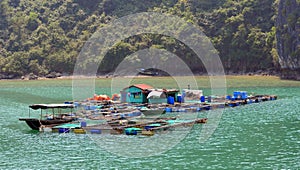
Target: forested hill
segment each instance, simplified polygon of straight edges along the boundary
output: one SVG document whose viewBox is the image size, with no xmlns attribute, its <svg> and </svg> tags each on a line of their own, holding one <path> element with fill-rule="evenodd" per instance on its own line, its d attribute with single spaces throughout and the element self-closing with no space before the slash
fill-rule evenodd
<svg viewBox="0 0 300 170">
<path fill-rule="evenodd" d="M 278 50 L 281 46 L 277 44 L 276 34 L 281 37 L 280 42 L 285 46 L 296 43 L 293 49 L 288 49 L 293 60 L 300 57 L 298 42 L 291 40 L 290 33 L 283 28 L 290 27 L 299 32 L 300 17 L 298 8 L 300 2 L 295 0 L 241 0 L 237 1 L 229 0 L 0 0 L 0 74 L 5 75 L 20 76 L 32 73 L 42 76 L 52 72 L 72 74 L 76 58 L 87 39 L 100 28 L 110 23 L 113 19 L 139 12 L 153 11 L 167 13 L 179 16 L 196 25 L 209 37 L 218 51 L 227 73 L 246 73 L 260 71 L 279 71 L 283 63 L 290 69 L 284 58 L 280 58 Z M 121 42 L 106 54 L 104 63 L 99 69 L 99 73 L 105 74 L 114 71 L 119 61 L 128 55 L 144 48 L 157 47 L 166 49 L 187 60 L 193 60 L 194 53 L 188 48 L 184 46 L 178 46 L 179 41 L 162 41 L 163 37 L 149 34 L 145 34 L 128 39 Z M 194 72 L 202 73 L 206 71 L 200 61 L 186 61 Z M 284 15 L 280 15 L 285 22 L 279 23 L 276 28 L 279 1 L 284 7 Z M 291 4 L 295 6 L 296 2 L 296 10 L 288 11 Z M 300 68 L 297 64 L 291 70 Z M 299 34 L 291 33 L 298 38 Z M 276 29 L 282 28 L 281 32 Z"/>
</svg>

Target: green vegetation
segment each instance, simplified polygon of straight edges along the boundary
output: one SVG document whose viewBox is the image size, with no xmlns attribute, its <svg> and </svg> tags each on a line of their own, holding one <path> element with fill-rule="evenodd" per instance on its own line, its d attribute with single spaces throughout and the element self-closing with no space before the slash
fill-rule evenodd
<svg viewBox="0 0 300 170">
<path fill-rule="evenodd" d="M 284 73 L 285 77 L 289 77 L 294 74 L 287 69 L 295 70 L 296 76 L 300 80 L 299 64 L 300 62 L 300 4 L 299 0 L 280 0 L 278 7 L 278 17 L 276 26 L 277 32 L 276 39 L 277 37 L 277 47 L 279 56 L 281 60 L 281 66 L 286 69 Z"/>
<path fill-rule="evenodd" d="M 153 11 L 167 13 L 179 16 L 196 25 L 209 37 L 218 51 L 225 68 L 226 72 L 233 72 L 244 73 L 267 69 L 275 70 L 279 69 L 278 54 L 276 50 L 275 31 L 275 21 L 278 1 L 274 0 L 242 0 L 238 1 L 226 0 L 153 0 L 149 1 L 129 0 L 22 0 L 1 0 L 0 5 L 0 74 L 20 76 L 32 73 L 42 76 L 52 72 L 57 72 L 71 74 L 78 55 L 81 49 L 90 36 L 102 27 L 110 23 L 113 19 L 139 12 Z M 194 72 L 205 72 L 205 68 L 201 65 L 201 61 L 195 60 L 193 52 L 182 43 L 171 38 L 159 35 L 143 34 L 125 39 L 107 53 L 104 61 L 99 68 L 98 72 L 104 74 L 112 72 L 123 58 L 139 50 L 151 47 L 167 49 L 184 59 Z M 295 23 L 297 18 L 292 16 L 288 18 L 290 23 Z"/>
</svg>

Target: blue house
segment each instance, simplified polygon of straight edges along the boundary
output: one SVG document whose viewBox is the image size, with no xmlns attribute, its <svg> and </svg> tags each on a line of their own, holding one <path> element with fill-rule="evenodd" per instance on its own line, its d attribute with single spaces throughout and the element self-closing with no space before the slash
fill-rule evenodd
<svg viewBox="0 0 300 170">
<path fill-rule="evenodd" d="M 146 84 L 134 84 L 136 85 L 132 85 L 123 89 L 123 91 L 121 91 L 121 102 L 134 103 L 147 103 L 148 101 L 147 97 L 153 87 Z"/>
</svg>

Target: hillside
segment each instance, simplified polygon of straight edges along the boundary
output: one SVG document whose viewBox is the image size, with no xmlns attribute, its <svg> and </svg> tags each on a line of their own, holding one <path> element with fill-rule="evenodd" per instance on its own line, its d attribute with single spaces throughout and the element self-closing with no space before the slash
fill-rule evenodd
<svg viewBox="0 0 300 170">
<path fill-rule="evenodd" d="M 295 79 L 300 80 L 300 3 L 295 0 L 280 0 L 278 7 L 278 15 L 276 25 L 276 29 L 277 49 L 279 56 L 279 60 L 282 70 L 282 78 L 291 79 Z"/>
<path fill-rule="evenodd" d="M 52 72 L 58 72 L 68 74 L 72 74 L 76 58 L 85 42 L 91 35 L 114 19 L 139 12 L 153 11 L 167 13 L 179 16 L 196 25 L 209 37 L 217 50 L 227 73 L 235 73 L 242 74 L 252 72 L 265 72 L 274 73 L 280 71 L 282 66 L 289 68 L 285 63 L 286 58 L 282 57 L 276 39 L 276 35 L 289 34 L 289 32 L 278 32 L 277 15 L 279 1 L 273 0 L 243 0 L 239 1 L 223 0 L 154 0 L 148 1 L 132 0 L 24 0 L 1 0 L 0 5 L 0 74 L 12 77 L 18 77 L 32 73 L 42 76 Z M 194 53 L 187 47 L 179 41 L 161 36 L 149 34 L 144 34 L 125 39 L 107 53 L 104 61 L 99 68 L 99 74 L 106 74 L 113 71 L 124 57 L 141 49 L 156 47 L 167 49 L 184 59 L 195 73 L 202 73 L 206 72 L 200 61 L 194 59 Z M 293 24 L 294 31 L 299 31 L 299 10 L 283 7 L 287 10 L 285 15 L 279 17 L 286 17 L 288 22 L 281 23 L 284 25 Z M 299 41 L 290 43 L 296 44 L 290 52 L 294 58 L 299 58 Z M 299 8 L 299 1 L 293 0 L 287 0 L 285 6 L 293 5 Z M 299 61 L 292 70 L 300 68 Z M 299 40 L 299 34 L 294 34 Z M 283 36 L 283 39 L 288 39 L 288 36 Z"/>
</svg>

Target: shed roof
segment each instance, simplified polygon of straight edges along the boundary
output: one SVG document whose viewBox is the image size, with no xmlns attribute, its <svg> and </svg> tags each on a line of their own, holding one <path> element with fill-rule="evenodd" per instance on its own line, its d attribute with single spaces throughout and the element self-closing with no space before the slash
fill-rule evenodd
<svg viewBox="0 0 300 170">
<path fill-rule="evenodd" d="M 149 85 L 145 84 L 135 84 L 130 86 L 129 85 L 129 89 L 131 87 L 136 87 L 142 90 L 154 89 L 153 88 L 153 87 Z"/>
</svg>

